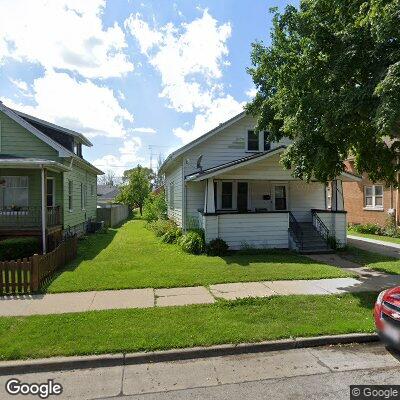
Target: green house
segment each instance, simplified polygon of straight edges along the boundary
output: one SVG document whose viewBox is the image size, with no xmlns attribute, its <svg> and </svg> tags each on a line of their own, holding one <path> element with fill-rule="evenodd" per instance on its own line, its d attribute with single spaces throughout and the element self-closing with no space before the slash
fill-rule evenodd
<svg viewBox="0 0 400 400">
<path fill-rule="evenodd" d="M 83 158 L 82 146 L 93 146 L 90 141 L 82 134 L 9 108 L 0 102 L 0 238 L 19 236 L 39 236 L 44 250 L 67 232 L 80 234 L 85 231 L 88 221 L 96 219 L 97 188 L 97 175 L 104 173 Z"/>
</svg>

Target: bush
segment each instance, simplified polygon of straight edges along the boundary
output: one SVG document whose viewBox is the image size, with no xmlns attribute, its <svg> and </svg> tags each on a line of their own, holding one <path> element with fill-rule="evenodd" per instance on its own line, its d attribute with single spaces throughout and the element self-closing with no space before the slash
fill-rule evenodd
<svg viewBox="0 0 400 400">
<path fill-rule="evenodd" d="M 222 256 L 226 255 L 229 247 L 226 242 L 222 239 L 221 238 L 217 238 L 212 240 L 208 243 L 206 250 L 207 255 L 212 256 Z"/>
<path fill-rule="evenodd" d="M 148 196 L 144 202 L 143 217 L 147 222 L 155 221 L 159 219 L 167 219 L 167 205 L 165 199 L 165 195 L 164 191 L 162 191 L 158 193 L 152 193 Z"/>
<path fill-rule="evenodd" d="M 174 221 L 168 220 L 158 219 L 160 220 L 153 221 L 148 224 L 148 228 L 154 232 L 156 236 L 160 237 L 162 236 L 170 230 L 177 227 Z"/>
<path fill-rule="evenodd" d="M 40 247 L 38 238 L 34 237 L 21 237 L 17 238 L 7 239 L 0 241 L 0 261 L 14 260 L 22 258 L 29 257 L 36 253 L 39 253 Z"/>
<path fill-rule="evenodd" d="M 202 235 L 202 234 L 197 231 L 190 231 L 185 234 L 179 238 L 178 243 L 185 252 L 193 254 L 199 254 L 203 252 L 205 246 L 204 239 Z"/>
<path fill-rule="evenodd" d="M 360 224 L 351 226 L 351 230 L 352 230 L 359 233 L 370 234 L 380 235 L 383 234 L 383 230 L 381 226 L 377 224 L 369 223 L 365 224 Z"/>
<path fill-rule="evenodd" d="M 162 241 L 165 243 L 176 243 L 178 239 L 182 236 L 182 230 L 178 227 L 174 226 L 176 227 L 171 227 L 162 237 Z"/>
</svg>

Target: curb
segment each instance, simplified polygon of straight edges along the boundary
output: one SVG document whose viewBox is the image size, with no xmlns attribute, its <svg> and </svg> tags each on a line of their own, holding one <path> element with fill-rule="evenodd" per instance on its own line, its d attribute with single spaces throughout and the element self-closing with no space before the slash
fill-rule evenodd
<svg viewBox="0 0 400 400">
<path fill-rule="evenodd" d="M 79 369 L 96 368 L 139 364 L 174 361 L 223 356 L 285 350 L 332 345 L 359 343 L 367 343 L 379 341 L 378 335 L 374 333 L 368 334 L 350 334 L 279 340 L 254 343 L 246 343 L 235 345 L 230 344 L 207 347 L 200 347 L 162 351 L 119 354 L 110 354 L 95 356 L 64 357 L 33 360 L 21 360 L 0 362 L 0 375 L 7 375 L 57 371 Z"/>
</svg>

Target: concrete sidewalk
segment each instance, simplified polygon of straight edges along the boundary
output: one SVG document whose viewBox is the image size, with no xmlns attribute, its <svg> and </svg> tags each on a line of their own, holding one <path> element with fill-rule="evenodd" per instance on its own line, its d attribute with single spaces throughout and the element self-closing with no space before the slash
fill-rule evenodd
<svg viewBox="0 0 400 400">
<path fill-rule="evenodd" d="M 348 235 L 348 244 L 355 247 L 368 251 L 378 253 L 390 257 L 396 258 L 400 258 L 400 245 L 395 243 L 387 242 L 379 240 L 361 237 L 352 235 Z"/>
<path fill-rule="evenodd" d="M 231 300 L 249 297 L 268 297 L 278 295 L 327 295 L 367 291 L 378 291 L 384 288 L 400 285 L 400 275 L 377 274 L 361 276 L 357 279 L 351 278 L 344 278 L 313 280 L 274 281 L 215 284 L 207 288 L 202 286 L 164 289 L 136 289 L 82 292 L 37 295 L 5 296 L 0 298 L 0 316 L 23 316 L 43 314 L 57 314 L 98 310 L 181 306 L 195 304 L 210 304 L 215 302 L 217 298 Z"/>
</svg>

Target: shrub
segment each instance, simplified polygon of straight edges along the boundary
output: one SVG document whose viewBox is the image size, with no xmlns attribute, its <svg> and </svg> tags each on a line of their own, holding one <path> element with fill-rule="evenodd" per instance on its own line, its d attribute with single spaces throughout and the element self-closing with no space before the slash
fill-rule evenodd
<svg viewBox="0 0 400 400">
<path fill-rule="evenodd" d="M 176 227 L 172 227 L 166 231 L 162 237 L 162 241 L 165 243 L 176 243 L 178 239 L 182 236 L 182 230 L 178 227 L 174 226 Z"/>
<path fill-rule="evenodd" d="M 203 252 L 205 246 L 204 239 L 202 235 L 202 234 L 197 231 L 190 231 L 185 234 L 179 238 L 178 243 L 185 252 L 193 254 L 199 254 Z"/>
<path fill-rule="evenodd" d="M 222 256 L 226 255 L 229 247 L 226 242 L 222 239 L 221 238 L 218 238 L 211 240 L 208 244 L 206 248 L 207 255 L 214 256 Z"/>
<path fill-rule="evenodd" d="M 158 219 L 160 220 L 153 221 L 148 224 L 149 229 L 153 231 L 155 235 L 159 237 L 163 236 L 166 232 L 173 228 L 177 228 L 175 222 L 168 220 Z"/>
<path fill-rule="evenodd" d="M 164 191 L 157 193 L 152 193 L 146 198 L 144 202 L 143 219 L 149 222 L 158 220 L 159 219 L 167 219 L 167 204 L 166 204 Z"/>
<path fill-rule="evenodd" d="M 39 253 L 40 247 L 38 238 L 34 237 L 21 237 L 17 238 L 6 239 L 0 242 L 0 261 L 13 260 L 31 256 L 36 253 Z"/>
<path fill-rule="evenodd" d="M 383 229 L 380 225 L 371 223 L 366 223 L 368 224 L 362 224 L 354 225 L 351 227 L 351 231 L 352 230 L 359 233 L 379 235 L 383 233 Z"/>
</svg>

